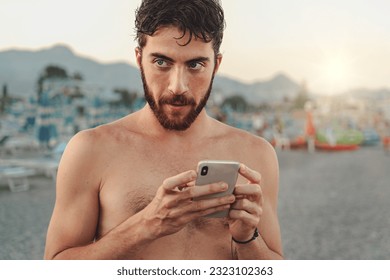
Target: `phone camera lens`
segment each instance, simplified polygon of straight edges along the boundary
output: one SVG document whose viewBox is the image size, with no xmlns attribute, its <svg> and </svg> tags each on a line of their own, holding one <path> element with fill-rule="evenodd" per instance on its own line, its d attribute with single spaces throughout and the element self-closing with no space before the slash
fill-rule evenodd
<svg viewBox="0 0 390 280">
<path fill-rule="evenodd" d="M 207 175 L 208 171 L 208 166 L 203 166 L 201 170 L 201 175 L 203 176 Z"/>
</svg>

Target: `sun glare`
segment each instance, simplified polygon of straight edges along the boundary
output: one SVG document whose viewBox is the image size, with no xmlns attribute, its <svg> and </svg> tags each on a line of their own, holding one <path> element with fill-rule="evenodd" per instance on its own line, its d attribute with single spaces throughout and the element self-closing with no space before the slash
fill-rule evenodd
<svg viewBox="0 0 390 280">
<path fill-rule="evenodd" d="M 349 89 L 353 85 L 351 85 L 353 73 L 352 75 L 352 69 L 350 61 L 346 58 L 338 56 L 333 56 L 335 57 L 328 58 L 322 63 L 321 70 L 321 79 L 324 87 L 324 91 L 331 95 L 332 94 L 336 94 Z"/>
<path fill-rule="evenodd" d="M 325 76 L 328 81 L 335 83 L 335 82 L 339 82 L 346 78 L 348 71 L 347 67 L 345 63 L 339 59 L 331 59 L 325 66 Z"/>
</svg>

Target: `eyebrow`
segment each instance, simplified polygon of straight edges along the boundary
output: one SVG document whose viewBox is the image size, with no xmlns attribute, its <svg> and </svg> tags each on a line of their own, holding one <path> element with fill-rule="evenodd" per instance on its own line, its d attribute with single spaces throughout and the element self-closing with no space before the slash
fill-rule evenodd
<svg viewBox="0 0 390 280">
<path fill-rule="evenodd" d="M 175 60 L 167 56 L 160 53 L 151 53 L 150 56 L 157 58 L 163 59 L 170 62 L 175 62 Z M 199 56 L 200 57 L 196 57 L 185 62 L 188 64 L 188 63 L 197 62 L 207 62 L 211 60 L 207 57 Z"/>
</svg>

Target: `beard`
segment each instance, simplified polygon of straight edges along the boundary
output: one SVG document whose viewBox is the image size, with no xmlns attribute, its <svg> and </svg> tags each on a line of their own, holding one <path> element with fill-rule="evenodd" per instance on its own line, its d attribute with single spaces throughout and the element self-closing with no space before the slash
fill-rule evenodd
<svg viewBox="0 0 390 280">
<path fill-rule="evenodd" d="M 213 74 L 208 88 L 204 95 L 197 105 L 194 98 L 183 95 L 178 95 L 170 94 L 170 96 L 164 96 L 157 100 L 153 97 L 153 93 L 149 89 L 147 84 L 142 66 L 140 67 L 142 82 L 143 84 L 145 100 L 147 101 L 155 116 L 163 128 L 168 130 L 183 131 L 189 128 L 193 122 L 194 122 L 205 106 L 211 93 L 214 76 Z M 179 112 L 173 112 L 172 114 L 168 114 L 164 109 L 164 105 L 181 106 L 189 106 L 190 108 L 189 112 L 184 115 Z"/>
</svg>

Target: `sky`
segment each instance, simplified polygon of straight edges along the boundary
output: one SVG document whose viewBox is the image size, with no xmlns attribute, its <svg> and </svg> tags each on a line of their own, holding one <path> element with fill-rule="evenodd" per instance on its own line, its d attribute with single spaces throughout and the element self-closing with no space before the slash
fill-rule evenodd
<svg viewBox="0 0 390 280">
<path fill-rule="evenodd" d="M 245 82 L 251 82 L 267 80 L 279 73 L 283 73 L 299 83 L 305 83 L 310 91 L 329 95 L 355 88 L 368 88 L 377 89 L 390 86 L 390 1 L 382 0 L 222 0 L 227 25 L 221 50 L 224 57 L 219 73 Z M 100 62 L 106 63 L 122 61 L 135 65 L 134 52 L 136 45 L 134 38 L 134 12 L 142 0 L 0 0 L 0 51 L 13 48 L 29 50 L 36 50 L 49 47 L 59 43 L 69 45 L 76 54 L 92 58 Z"/>
</svg>

